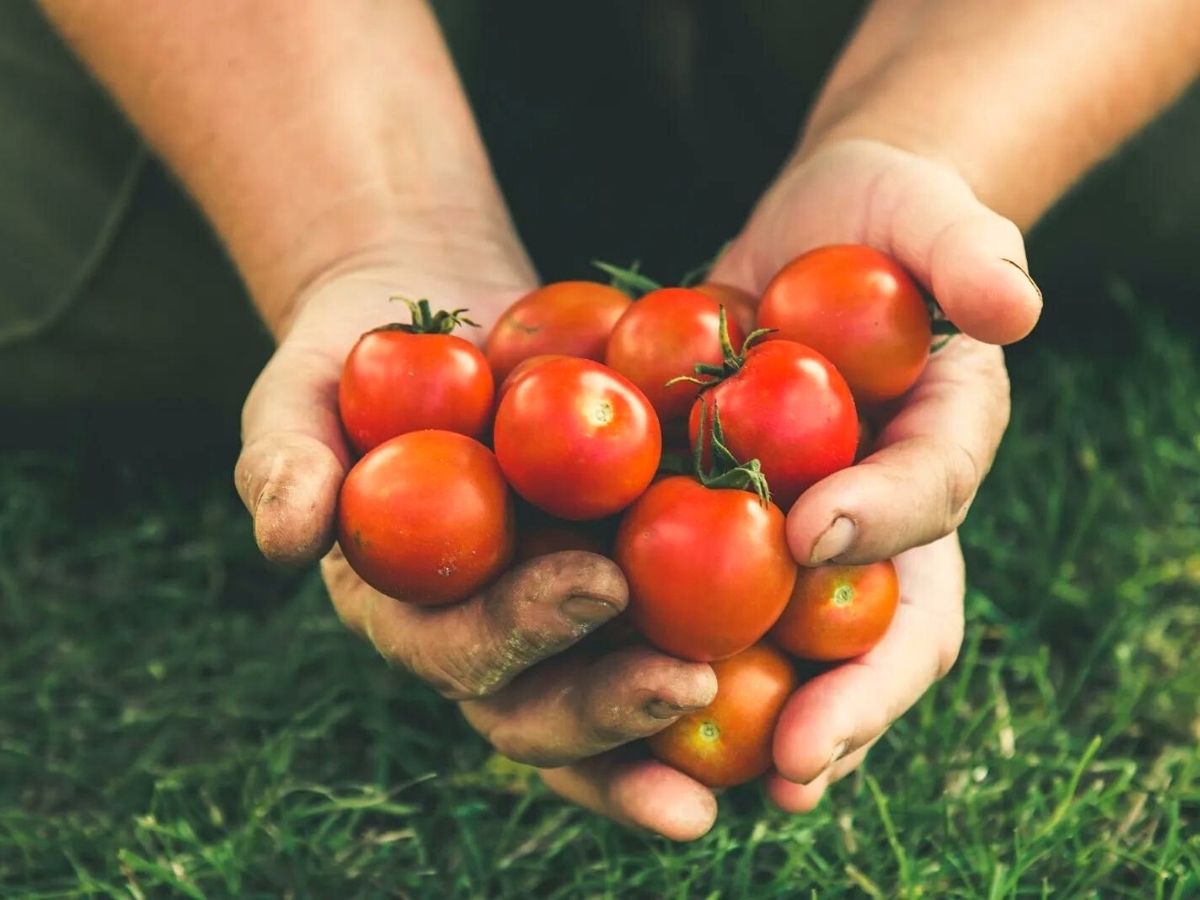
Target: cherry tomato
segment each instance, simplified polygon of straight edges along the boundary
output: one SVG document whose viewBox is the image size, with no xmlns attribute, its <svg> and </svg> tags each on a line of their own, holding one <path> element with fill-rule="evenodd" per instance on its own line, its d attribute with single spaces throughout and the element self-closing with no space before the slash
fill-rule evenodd
<svg viewBox="0 0 1200 900">
<path fill-rule="evenodd" d="M 705 282 L 697 285 L 694 289 L 711 297 L 725 307 L 731 322 L 735 322 L 746 335 L 756 327 L 757 300 L 751 293 L 725 283 Z"/>
<path fill-rule="evenodd" d="M 540 354 L 558 354 L 603 361 L 609 335 L 614 325 L 631 303 L 630 297 L 613 287 L 589 281 L 565 281 L 546 285 L 526 295 L 507 309 L 495 324 L 487 340 L 485 353 L 497 382 L 501 382 L 520 361 Z"/>
<path fill-rule="evenodd" d="M 856 406 L 844 379 L 824 357 L 808 347 L 789 341 L 769 341 L 750 347 L 739 370 L 703 393 L 693 407 L 688 426 L 692 442 L 699 439 L 700 405 L 706 404 L 706 420 L 711 420 L 715 403 L 729 449 L 737 459 L 759 459 L 774 499 L 783 510 L 789 508 L 806 488 L 830 474 L 853 464 L 859 431 Z"/>
<path fill-rule="evenodd" d="M 773 736 L 783 705 L 800 684 L 791 664 L 785 656 L 769 645 L 757 644 L 732 657 L 712 664 L 718 685 L 716 699 L 705 709 L 685 715 L 647 740 L 653 756 L 711 788 L 731 787 L 747 782 L 765 773 L 771 767 Z"/>
<path fill-rule="evenodd" d="M 515 534 L 512 499 L 494 455 L 478 441 L 448 431 L 426 430 L 398 436 L 369 451 L 351 470 L 342 484 L 337 515 L 338 542 L 351 567 L 368 584 L 393 598 L 420 605 L 442 605 L 469 597 L 496 577 L 512 559 Z"/>
<path fill-rule="evenodd" d="M 339 414 L 350 442 L 361 454 L 397 435 L 419 430 L 440 429 L 477 437 L 484 433 L 490 420 L 494 386 L 491 370 L 480 351 L 466 340 L 445 332 L 424 332 L 421 328 L 452 328 L 460 321 L 455 313 L 429 314 L 428 304 L 422 301 L 427 319 L 422 325 L 422 315 L 414 303 L 414 325 L 389 325 L 364 334 L 351 350 L 344 364 L 339 387 Z"/>
<path fill-rule="evenodd" d="M 598 519 L 615 513 L 632 503 L 651 483 L 660 461 L 662 440 L 659 423 L 646 397 L 624 377 L 599 363 L 585 359 L 567 358 L 544 362 L 521 377 L 504 396 L 496 413 L 494 444 L 499 463 L 510 484 L 526 500 L 550 514 L 569 520 Z"/>
<path fill-rule="evenodd" d="M 814 348 L 832 362 L 848 382 L 856 398 L 865 403 L 874 403 L 897 397 L 910 388 L 924 370 L 930 350 L 931 326 L 928 311 L 916 283 L 898 263 L 872 248 L 859 245 L 834 245 L 818 248 L 798 257 L 778 272 L 765 291 L 758 314 L 758 325 L 778 330 L 772 337 L 795 341 Z"/>
<path fill-rule="evenodd" d="M 774 623 L 788 601 L 797 572 L 786 542 L 784 516 L 775 504 L 763 504 L 753 492 L 733 488 L 711 489 L 689 476 L 671 476 L 656 482 L 623 517 L 618 533 L 614 558 L 629 581 L 631 618 L 648 640 L 667 653 L 689 660 L 708 662 L 732 656 L 758 641 Z"/>
<path fill-rule="evenodd" d="M 523 375 L 545 362 L 556 359 L 570 358 L 560 354 L 540 354 L 523 360 L 515 366 L 503 380 L 496 394 L 497 403 Z"/>
<path fill-rule="evenodd" d="M 827 566 L 801 569 L 786 609 L 770 633 L 770 639 L 799 658 L 817 661 L 835 661 L 855 657 L 867 652 L 884 636 L 894 617 L 899 604 L 899 587 L 895 568 L 890 559 L 862 566 Z"/>
<path fill-rule="evenodd" d="M 720 303 L 697 290 L 682 288 L 664 288 L 650 292 L 634 303 L 617 322 L 609 339 L 605 361 L 608 365 L 628 378 L 647 396 L 664 425 L 672 420 L 685 418 L 700 388 L 691 382 L 678 382 L 668 387 L 667 382 L 676 377 L 693 375 L 695 363 L 719 364 L 723 357 L 719 333 Z M 732 319 L 729 323 L 730 340 L 739 349 L 745 334 Z"/>
</svg>

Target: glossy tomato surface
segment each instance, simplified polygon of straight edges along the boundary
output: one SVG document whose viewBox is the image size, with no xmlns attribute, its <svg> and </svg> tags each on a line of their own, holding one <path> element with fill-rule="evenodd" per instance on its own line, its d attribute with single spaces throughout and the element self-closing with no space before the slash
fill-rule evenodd
<svg viewBox="0 0 1200 900">
<path fill-rule="evenodd" d="M 570 520 L 596 519 L 615 514 L 630 504 L 647 488 L 654 476 L 661 456 L 662 440 L 659 423 L 646 397 L 627 379 L 599 363 L 584 359 L 568 358 L 545 362 L 524 375 L 503 397 L 496 414 L 493 444 L 506 479 L 523 498 L 551 515 Z"/>
<path fill-rule="evenodd" d="M 501 384 L 496 394 L 497 402 L 503 397 L 514 384 L 528 372 L 545 362 L 557 359 L 570 358 L 560 354 L 540 354 L 521 361 L 510 371 Z"/>
<path fill-rule="evenodd" d="M 434 430 L 413 432 L 391 439 L 369 452 L 350 470 L 341 489 L 337 517 L 338 542 L 351 567 L 368 584 L 390 597 L 420 605 L 439 605 L 467 598 L 494 579 L 512 559 L 515 533 L 512 498 L 493 454 L 479 442 L 456 433 Z"/>
<path fill-rule="evenodd" d="M 758 325 L 778 330 L 772 337 L 805 343 L 825 356 L 838 368 L 861 403 L 875 403 L 897 397 L 913 385 L 925 367 L 930 350 L 931 326 L 928 312 L 918 286 L 900 265 L 875 249 L 859 245 L 835 245 L 814 249 L 787 264 L 766 287 L 758 313 Z"/>
<path fill-rule="evenodd" d="M 734 286 L 717 282 L 706 282 L 696 285 L 694 289 L 711 297 L 726 308 L 730 320 L 736 322 L 746 335 L 756 327 L 756 322 L 758 299 L 749 292 Z"/>
<path fill-rule="evenodd" d="M 714 403 L 718 411 L 728 447 L 739 461 L 759 460 L 770 487 L 773 500 L 786 511 L 807 487 L 854 462 L 859 430 L 856 407 L 846 382 L 826 359 L 808 347 L 788 341 L 767 341 L 749 349 L 741 370 L 703 393 L 694 406 L 688 423 L 691 440 L 698 440 L 702 403 L 707 405 L 705 421 L 711 423 Z"/>
<path fill-rule="evenodd" d="M 389 327 L 368 332 L 359 339 L 345 361 L 339 386 L 339 413 L 348 438 L 360 454 L 393 437 L 416 430 L 435 429 L 451 431 L 473 437 L 482 435 L 490 419 L 494 388 L 491 371 L 479 349 L 456 335 L 410 333 L 400 328 Z"/>
<path fill-rule="evenodd" d="M 695 383 L 680 382 L 668 387 L 667 383 L 675 377 L 693 375 L 696 363 L 721 364 L 723 356 L 719 335 L 720 302 L 697 290 L 685 288 L 664 288 L 650 292 L 634 303 L 617 322 L 609 339 L 606 358 L 607 365 L 629 378 L 647 396 L 662 422 L 685 418 L 700 389 Z M 736 321 L 729 320 L 730 339 L 735 349 L 740 349 L 745 334 Z"/>
<path fill-rule="evenodd" d="M 558 354 L 603 361 L 610 331 L 631 303 L 628 296 L 613 287 L 589 281 L 565 281 L 546 285 L 526 295 L 507 309 L 493 326 L 486 343 L 485 354 L 498 384 L 522 360 L 541 354 Z"/>
<path fill-rule="evenodd" d="M 833 661 L 853 658 L 869 651 L 886 633 L 899 606 L 899 587 L 895 568 L 890 559 L 862 566 L 827 566 L 801 569 L 790 600 L 784 612 L 770 633 L 771 640 L 797 657 L 817 661 Z"/>
<path fill-rule="evenodd" d="M 730 787 L 747 782 L 765 773 L 771 767 L 773 736 L 783 705 L 800 684 L 789 659 L 768 644 L 757 644 L 728 659 L 712 664 L 718 685 L 715 700 L 705 709 L 684 716 L 648 739 L 650 750 L 657 758 L 712 788 Z"/>
<path fill-rule="evenodd" d="M 710 489 L 688 476 L 671 476 L 656 482 L 625 515 L 618 531 L 614 558 L 627 578 L 630 590 L 629 610 L 635 625 L 651 643 L 674 656 L 707 663 L 734 655 L 758 641 L 774 623 L 788 601 L 796 575 L 796 566 L 787 548 L 784 516 L 774 504 L 763 505 L 753 492 L 735 489 Z"/>
</svg>

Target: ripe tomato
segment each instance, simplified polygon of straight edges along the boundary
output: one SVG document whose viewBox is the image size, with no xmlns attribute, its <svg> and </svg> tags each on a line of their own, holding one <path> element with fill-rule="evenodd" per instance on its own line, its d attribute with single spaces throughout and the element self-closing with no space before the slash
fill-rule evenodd
<svg viewBox="0 0 1200 900">
<path fill-rule="evenodd" d="M 515 366 L 503 380 L 496 394 L 497 403 L 523 375 L 545 362 L 556 359 L 570 358 L 560 354 L 540 354 L 523 360 Z"/>
<path fill-rule="evenodd" d="M 539 354 L 559 354 L 603 361 L 609 335 L 614 325 L 631 303 L 630 297 L 613 287 L 589 281 L 565 281 L 546 285 L 528 294 L 509 307 L 498 319 L 487 339 L 485 353 L 497 382 L 501 382 L 520 361 Z"/>
<path fill-rule="evenodd" d="M 770 638 L 781 647 L 800 658 L 818 661 L 834 661 L 856 657 L 870 650 L 885 634 L 893 619 L 899 603 L 899 588 L 895 568 L 890 559 L 862 566 L 826 566 L 801 570 L 786 609 L 770 633 Z"/>
<path fill-rule="evenodd" d="M 799 685 L 799 679 L 787 658 L 769 645 L 757 644 L 730 658 L 712 664 L 718 685 L 716 699 L 705 709 L 685 715 L 648 739 L 649 748 L 655 757 L 711 788 L 730 787 L 747 782 L 763 774 L 771 767 L 774 730 L 783 706 Z"/>
<path fill-rule="evenodd" d="M 757 309 L 757 300 L 751 293 L 727 284 L 712 282 L 697 284 L 694 289 L 711 297 L 725 307 L 731 322 L 736 322 L 743 332 L 748 334 L 755 328 Z"/>
<path fill-rule="evenodd" d="M 351 469 L 341 488 L 337 517 L 338 543 L 354 571 L 371 586 L 393 598 L 421 605 L 439 605 L 467 598 L 495 578 L 512 559 L 514 543 L 513 502 L 495 458 L 485 446 L 470 438 L 448 431 L 427 430 L 405 434 L 385 442 L 368 453 Z"/>
<path fill-rule="evenodd" d="M 874 403 L 898 397 L 914 384 L 926 365 L 931 345 L 931 320 L 919 289 L 904 269 L 889 257 L 869 247 L 857 245 L 834 245 L 814 249 L 787 264 L 766 287 L 758 314 L 758 325 L 778 330 L 772 337 L 800 342 L 820 352 L 836 366 L 861 402 Z"/>
<path fill-rule="evenodd" d="M 571 520 L 597 519 L 616 513 L 634 501 L 652 481 L 660 460 L 662 439 L 659 423 L 646 397 L 624 377 L 597 362 L 573 357 L 544 362 L 520 378 L 502 399 L 496 414 L 494 444 L 498 460 L 507 480 L 522 497 L 552 515 Z"/>
<path fill-rule="evenodd" d="M 666 652 L 685 659 L 708 662 L 732 656 L 761 639 L 785 607 L 796 576 L 796 565 L 787 549 L 784 514 L 771 502 L 764 505 L 752 491 L 730 488 L 713 489 L 688 476 L 672 476 L 656 482 L 623 517 L 618 533 L 614 558 L 626 576 L 630 590 L 629 609 L 634 622 L 649 641 Z"/>
<path fill-rule="evenodd" d="M 478 438 L 485 430 L 490 418 L 494 387 L 491 371 L 481 352 L 466 340 L 447 332 L 461 321 L 459 312 L 431 314 L 427 301 L 410 305 L 413 310 L 413 325 L 388 325 L 364 334 L 347 355 L 339 385 L 339 413 L 348 438 L 360 454 L 399 434 L 428 429 L 442 429 Z"/>
<path fill-rule="evenodd" d="M 700 388 L 690 382 L 678 382 L 668 387 L 667 382 L 676 377 L 693 375 L 696 363 L 719 364 L 723 357 L 719 331 L 720 302 L 698 291 L 685 288 L 664 288 L 650 292 L 634 303 L 617 322 L 609 339 L 605 360 L 608 365 L 628 378 L 647 396 L 664 425 L 672 420 L 685 418 Z M 733 320 L 728 322 L 730 341 L 739 349 L 745 334 Z"/>
<path fill-rule="evenodd" d="M 783 510 L 789 508 L 806 488 L 830 474 L 853 464 L 859 429 L 855 404 L 846 382 L 826 359 L 808 347 L 789 341 L 767 341 L 750 348 L 738 370 L 704 392 L 694 406 L 688 423 L 692 442 L 698 440 L 701 404 L 706 404 L 706 419 L 711 420 L 715 403 L 729 449 L 737 459 L 758 459 L 772 491 L 772 497 Z"/>
</svg>

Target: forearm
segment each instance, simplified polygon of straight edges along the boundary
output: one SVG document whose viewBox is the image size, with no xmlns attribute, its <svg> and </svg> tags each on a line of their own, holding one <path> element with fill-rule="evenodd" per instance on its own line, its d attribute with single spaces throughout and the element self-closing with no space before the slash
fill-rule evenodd
<svg viewBox="0 0 1200 900">
<path fill-rule="evenodd" d="M 198 200 L 228 248 L 269 325 L 278 332 L 285 327 L 293 300 L 308 282 L 342 261 L 367 258 L 409 240 L 433 245 L 452 236 L 435 232 L 456 222 L 477 221 L 481 232 L 508 232 L 507 216 L 468 106 L 432 14 L 421 0 L 381 3 L 364 0 L 313 0 L 299 4 L 281 0 L 207 0 L 203 3 L 162 3 L 151 0 L 42 0 L 50 18 Z"/>
<path fill-rule="evenodd" d="M 947 162 L 965 177 L 983 201 L 1024 227 L 1032 223 L 1077 179 L 1177 97 L 1200 72 L 1200 4 L 1192 0 L 1110 0 L 1102 5 L 1086 0 L 1017 0 L 999 5 L 990 0 L 877 0 L 835 67 L 809 122 L 801 153 L 827 141 L 848 138 L 874 138 Z"/>
</svg>

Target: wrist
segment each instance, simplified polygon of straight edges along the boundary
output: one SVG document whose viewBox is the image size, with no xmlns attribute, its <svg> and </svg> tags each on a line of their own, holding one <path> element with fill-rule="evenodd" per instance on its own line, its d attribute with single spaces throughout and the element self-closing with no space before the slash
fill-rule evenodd
<svg viewBox="0 0 1200 900">
<path fill-rule="evenodd" d="M 282 338 L 311 299 L 324 295 L 327 285 L 348 279 L 377 283 L 381 291 L 425 293 L 436 304 L 443 293 L 457 294 L 464 283 L 471 289 L 471 317 L 487 328 L 496 319 L 514 293 L 528 290 L 537 282 L 535 272 L 502 203 L 443 202 L 408 203 L 401 209 L 398 205 L 374 222 L 329 223 L 330 237 L 309 247 L 303 261 L 295 260 L 274 286 L 254 296 L 262 317 L 277 340 Z"/>
</svg>

